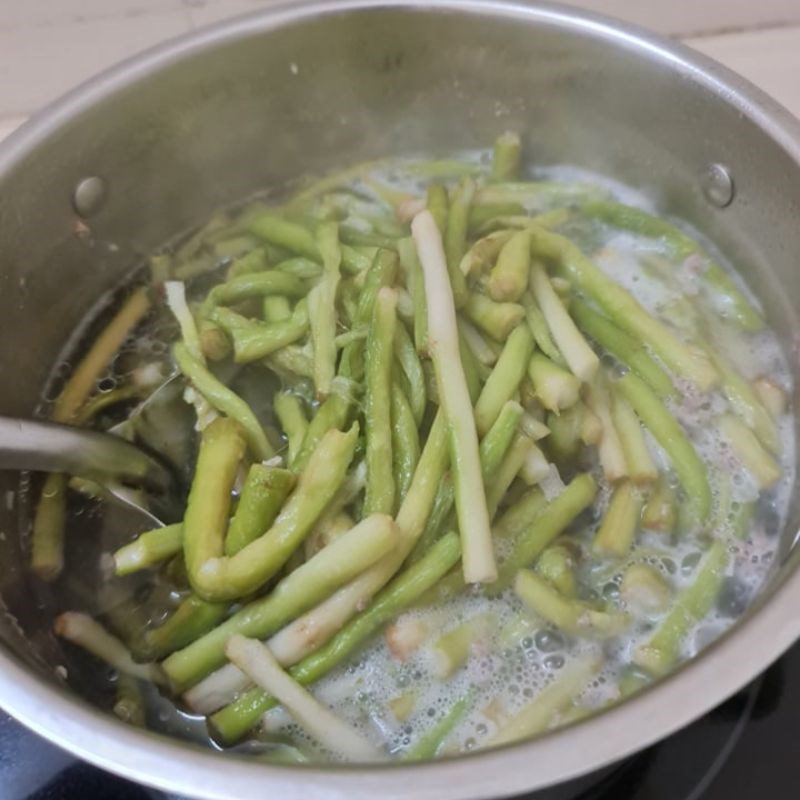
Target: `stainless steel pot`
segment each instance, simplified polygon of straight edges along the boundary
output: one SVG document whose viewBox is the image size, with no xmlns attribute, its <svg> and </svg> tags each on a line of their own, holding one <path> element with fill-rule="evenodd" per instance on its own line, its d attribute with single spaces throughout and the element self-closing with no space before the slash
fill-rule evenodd
<svg viewBox="0 0 800 800">
<path fill-rule="evenodd" d="M 708 233 L 735 262 L 765 305 L 794 359 L 800 289 L 796 272 L 800 243 L 800 125 L 775 103 L 731 72 L 679 45 L 608 20 L 563 7 L 482 0 L 441 0 L 435 4 L 397 0 L 323 0 L 303 5 L 279 5 L 156 48 L 88 83 L 27 124 L 0 148 L 0 327 L 1 413 L 23 416 L 35 408 L 46 376 L 84 312 L 148 250 L 232 200 L 291 177 L 389 153 L 444 150 L 483 145 L 507 127 L 524 131 L 527 152 L 539 163 L 568 163 L 590 168 L 646 189 L 664 211 L 678 213 Z M 406 766 L 318 768 L 269 767 L 126 727 L 68 689 L 53 668 L 66 658 L 48 632 L 52 610 L 33 601 L 33 586 L 23 564 L 24 536 L 16 510 L 0 502 L 0 593 L 9 611 L 0 621 L 0 704 L 31 728 L 89 761 L 140 781 L 202 798 L 238 798 L 271 795 L 285 800 L 323 798 L 490 798 L 544 787 L 611 763 L 678 729 L 716 704 L 759 673 L 800 635 L 800 552 L 793 547 L 800 509 L 797 492 L 782 546 L 780 569 L 761 597 L 730 633 L 655 688 L 600 716 L 526 743 L 435 763 Z M 92 236 L 77 235 L 73 190 L 86 177 L 100 177 L 77 196 Z M 17 486 L 16 475 L 0 474 L 0 497 L 11 497 Z M 736 194 L 728 205 L 723 177 L 720 164 L 731 174 Z"/>
</svg>

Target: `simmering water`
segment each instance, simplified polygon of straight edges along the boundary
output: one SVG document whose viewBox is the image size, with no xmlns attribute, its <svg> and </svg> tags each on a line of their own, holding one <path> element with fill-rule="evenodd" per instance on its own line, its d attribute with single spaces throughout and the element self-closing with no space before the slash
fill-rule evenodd
<svg viewBox="0 0 800 800">
<path fill-rule="evenodd" d="M 622 635 L 600 639 L 571 637 L 527 613 L 511 589 L 491 598 L 474 587 L 433 607 L 422 604 L 406 612 L 348 661 L 313 686 L 314 695 L 372 741 L 383 740 L 387 757 L 402 756 L 461 699 L 470 698 L 469 708 L 443 745 L 442 753 L 465 752 L 486 745 L 507 721 L 576 665 L 596 661 L 597 667 L 570 703 L 553 713 L 549 726 L 610 705 L 626 693 L 626 681 L 643 677 L 632 665 L 634 651 L 652 635 L 664 613 L 638 614 Z M 778 456 L 783 475 L 777 485 L 762 493 L 714 422 L 729 404 L 720 390 L 703 393 L 676 377 L 677 394 L 668 404 L 712 475 L 733 476 L 724 496 L 714 482 L 713 537 L 723 541 L 731 554 L 723 587 L 711 613 L 695 626 L 682 645 L 681 658 L 690 658 L 732 625 L 762 585 L 771 568 L 785 520 L 795 469 L 791 413 L 787 412 L 777 421 L 783 449 Z M 676 265 L 663 241 L 620 231 L 596 221 L 577 220 L 564 229 L 609 276 L 635 296 L 648 312 L 672 323 L 680 336 L 697 338 L 727 357 L 748 382 L 765 375 L 791 397 L 792 377 L 778 336 L 770 329 L 748 334 L 712 313 L 720 298 L 709 297 L 701 334 L 690 312 L 681 318 L 681 301 L 701 292 L 697 268 L 690 258 Z M 151 571 L 125 579 L 109 577 L 104 556 L 134 535 L 116 509 L 76 496 L 70 502 L 66 574 L 52 587 L 41 586 L 40 602 L 55 609 L 77 608 L 97 615 L 122 638 L 162 621 L 187 593 L 186 585 L 172 575 Z M 647 564 L 661 575 L 675 597 L 694 581 L 710 534 L 690 527 L 672 535 L 642 529 L 629 555 L 618 561 L 593 555 L 590 546 L 611 496 L 592 448 L 582 465 L 602 485 L 596 501 L 562 536 L 575 556 L 580 599 L 590 602 L 608 601 L 627 611 L 619 589 L 626 569 L 633 563 Z M 102 394 L 135 380 L 154 383 L 174 372 L 168 346 L 179 333 L 170 315 L 159 306 L 130 337 L 96 387 Z M 54 367 L 39 410 L 45 414 L 63 382 L 118 303 L 117 295 L 102 299 Z M 374 181 L 394 191 L 420 195 L 427 184 L 401 160 L 376 168 L 368 179 L 355 178 L 348 184 L 366 207 L 381 208 Z M 539 170 L 532 178 L 562 186 L 590 186 L 627 204 L 650 210 L 648 199 L 629 188 L 570 166 Z M 94 660 L 70 650 L 66 681 L 98 702 L 111 704 L 117 675 L 97 668 Z M 267 740 L 289 740 L 312 758 L 340 758 L 319 746 L 279 707 L 267 713 L 257 735 Z M 205 739 L 205 724 L 151 691 L 149 725 L 181 735 Z M 444 679 L 436 644 L 441 636 L 471 620 L 476 629 L 463 664 Z M 555 191 L 522 203 L 534 214 L 570 202 L 570 191 Z M 757 507 L 743 539 L 732 527 L 738 508 L 755 500 Z M 105 429 L 125 419 L 134 403 L 126 403 L 100 415 L 95 424 Z M 660 469 L 668 471 L 671 463 L 653 437 L 647 434 L 648 447 Z M 221 269 L 190 284 L 191 293 L 200 297 L 222 273 Z M 486 152 L 456 154 L 465 163 L 480 167 L 488 161 Z M 725 261 L 721 262 L 743 292 L 747 290 Z M 139 269 L 131 282 L 145 281 L 146 270 Z M 249 201 L 233 213 L 248 213 Z"/>
</svg>

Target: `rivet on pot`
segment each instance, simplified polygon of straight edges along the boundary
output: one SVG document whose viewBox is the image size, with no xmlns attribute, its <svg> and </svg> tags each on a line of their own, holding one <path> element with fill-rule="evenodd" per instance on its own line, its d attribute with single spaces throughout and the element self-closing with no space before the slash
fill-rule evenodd
<svg viewBox="0 0 800 800">
<path fill-rule="evenodd" d="M 107 186 L 105 180 L 96 176 L 85 178 L 78 182 L 73 193 L 73 207 L 77 214 L 84 218 L 88 218 L 100 211 L 104 204 L 107 194 Z"/>
<path fill-rule="evenodd" d="M 727 167 L 719 163 L 711 163 L 702 177 L 702 185 L 705 196 L 712 204 L 720 208 L 725 208 L 733 201 L 735 193 L 735 186 L 731 173 Z"/>
</svg>

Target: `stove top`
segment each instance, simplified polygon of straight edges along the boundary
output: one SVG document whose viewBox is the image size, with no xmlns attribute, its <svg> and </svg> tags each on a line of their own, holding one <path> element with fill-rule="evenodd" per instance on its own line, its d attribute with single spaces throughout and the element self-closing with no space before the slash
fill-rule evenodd
<svg viewBox="0 0 800 800">
<path fill-rule="evenodd" d="M 559 787 L 558 795 L 583 800 L 755 800 L 764 797 L 773 800 L 796 800 L 799 794 L 795 760 L 800 754 L 800 643 L 758 679 L 715 710 L 677 734 L 626 761 L 589 788 L 570 793 L 568 787 Z M 0 712 L 0 800 L 178 800 L 158 791 L 136 785 L 81 762 L 48 743 Z M 517 800 L 546 800 L 547 794 L 526 796 Z"/>
</svg>

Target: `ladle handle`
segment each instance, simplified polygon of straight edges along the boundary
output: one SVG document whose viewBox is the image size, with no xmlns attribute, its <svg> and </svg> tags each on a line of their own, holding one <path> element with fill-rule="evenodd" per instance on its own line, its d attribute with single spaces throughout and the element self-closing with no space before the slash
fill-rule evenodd
<svg viewBox="0 0 800 800">
<path fill-rule="evenodd" d="M 174 481 L 171 472 L 155 458 L 137 446 L 117 436 L 56 423 L 0 417 L 0 469 L 28 470 L 64 473 L 103 481 L 111 477 L 127 483 L 141 484 L 151 488 L 166 491 Z"/>
</svg>

